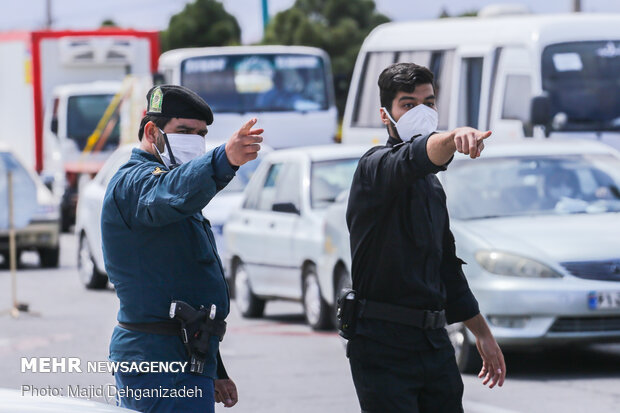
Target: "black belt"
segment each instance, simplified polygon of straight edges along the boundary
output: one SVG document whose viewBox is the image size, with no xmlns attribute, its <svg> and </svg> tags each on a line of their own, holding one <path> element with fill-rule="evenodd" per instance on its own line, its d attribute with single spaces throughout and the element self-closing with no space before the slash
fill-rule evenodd
<svg viewBox="0 0 620 413">
<path fill-rule="evenodd" d="M 374 319 L 412 326 L 423 329 L 438 329 L 446 326 L 446 318 L 444 310 L 437 311 L 416 309 L 379 302 L 360 299 L 358 305 L 358 317 L 363 318 Z"/>
<path fill-rule="evenodd" d="M 144 323 L 130 323 L 118 322 L 119 326 L 128 330 L 146 333 L 173 336 L 179 336 L 187 341 L 184 335 L 184 331 L 181 327 L 181 323 L 174 320 L 167 321 Z M 226 322 L 219 320 L 209 320 L 207 329 L 209 333 L 218 337 L 221 342 L 226 332 Z"/>
<path fill-rule="evenodd" d="M 146 333 L 163 335 L 174 336 L 181 336 L 181 323 L 174 320 L 169 321 L 154 322 L 144 323 L 130 323 L 118 322 L 118 325 L 123 328 L 128 330 Z"/>
</svg>

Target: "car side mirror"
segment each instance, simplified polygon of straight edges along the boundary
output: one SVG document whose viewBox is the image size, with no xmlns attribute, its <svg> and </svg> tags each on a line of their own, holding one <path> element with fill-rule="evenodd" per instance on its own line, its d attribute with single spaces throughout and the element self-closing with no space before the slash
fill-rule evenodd
<svg viewBox="0 0 620 413">
<path fill-rule="evenodd" d="M 552 116 L 551 115 L 551 105 L 549 97 L 546 95 L 540 95 L 532 98 L 530 108 L 530 119 L 532 125 L 538 125 L 547 126 L 550 124 Z"/>
<path fill-rule="evenodd" d="M 56 136 L 58 133 L 58 119 L 57 117 L 53 117 L 51 120 L 50 127 L 51 132 L 55 134 Z"/>
<path fill-rule="evenodd" d="M 152 76 L 152 81 L 153 85 L 157 86 L 158 85 L 162 85 L 166 83 L 164 74 L 158 72 L 154 72 Z"/>
<path fill-rule="evenodd" d="M 283 203 L 276 203 L 272 205 L 272 211 L 277 212 L 289 213 L 293 213 L 298 215 L 301 213 L 300 212 L 294 204 L 290 202 L 287 202 Z"/>
</svg>

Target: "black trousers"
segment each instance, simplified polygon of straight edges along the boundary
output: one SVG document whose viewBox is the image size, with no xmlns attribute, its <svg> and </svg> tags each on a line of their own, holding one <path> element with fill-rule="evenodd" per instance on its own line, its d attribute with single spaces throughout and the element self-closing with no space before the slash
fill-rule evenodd
<svg viewBox="0 0 620 413">
<path fill-rule="evenodd" d="M 363 413 L 462 413 L 463 382 L 455 360 L 453 347 L 417 351 L 393 348 L 361 336 L 357 336 L 348 343 L 347 348 L 354 383 L 361 408 Z"/>
</svg>

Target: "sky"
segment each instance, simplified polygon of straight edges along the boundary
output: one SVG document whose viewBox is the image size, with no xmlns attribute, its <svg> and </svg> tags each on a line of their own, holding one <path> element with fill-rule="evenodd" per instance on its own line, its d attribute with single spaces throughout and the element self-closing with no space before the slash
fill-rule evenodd
<svg viewBox="0 0 620 413">
<path fill-rule="evenodd" d="M 104 19 L 113 19 L 119 26 L 144 30 L 161 30 L 166 28 L 171 16 L 181 11 L 190 0 L 10 0 L 0 0 L 0 31 L 21 30 L 34 30 L 44 27 L 46 19 L 46 2 L 50 1 L 52 6 L 53 29 L 90 29 L 98 27 Z M 571 12 L 574 0 L 435 0 L 375 0 L 377 10 L 395 21 L 419 20 L 436 18 L 444 8 L 450 14 L 457 14 L 467 11 L 476 10 L 490 4 L 519 3 L 526 5 L 534 13 L 554 13 Z M 221 0 L 227 11 L 236 17 L 242 29 L 242 43 L 249 44 L 260 41 L 262 34 L 262 0 Z M 620 0 L 581 0 L 582 12 L 613 12 L 620 13 Z M 290 7 L 295 0 L 268 0 L 270 16 Z"/>
</svg>

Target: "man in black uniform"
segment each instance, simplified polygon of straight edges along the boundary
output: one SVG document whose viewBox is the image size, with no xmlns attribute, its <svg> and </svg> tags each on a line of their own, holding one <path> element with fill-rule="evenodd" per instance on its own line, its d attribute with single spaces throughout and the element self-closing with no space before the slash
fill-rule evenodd
<svg viewBox="0 0 620 413">
<path fill-rule="evenodd" d="M 358 298 L 356 335 L 348 343 L 347 352 L 358 397 L 363 412 L 384 413 L 407 412 L 462 412 L 463 383 L 457 367 L 453 348 L 444 327 L 446 323 L 464 322 L 476 337 L 476 345 L 484 362 L 479 376 L 488 387 L 502 386 L 506 372 L 502 353 L 479 310 L 477 301 L 470 290 L 461 268 L 464 263 L 455 254 L 455 244 L 449 225 L 445 194 L 435 174 L 446 168 L 456 151 L 467 154 L 473 159 L 479 157 L 484 147 L 483 141 L 492 134 L 467 127 L 458 128 L 450 132 L 436 133 L 437 119 L 432 73 L 426 68 L 410 63 L 397 63 L 386 68 L 379 77 L 382 122 L 387 126 L 389 137 L 386 145 L 373 148 L 361 158 L 354 176 L 348 204 L 347 219 L 351 239 L 353 288 Z"/>
</svg>

